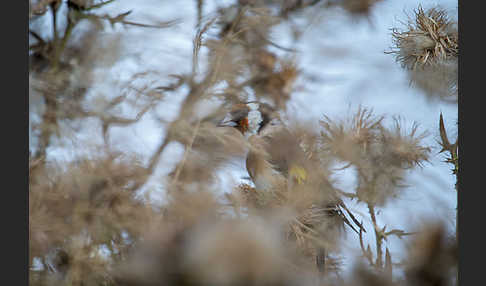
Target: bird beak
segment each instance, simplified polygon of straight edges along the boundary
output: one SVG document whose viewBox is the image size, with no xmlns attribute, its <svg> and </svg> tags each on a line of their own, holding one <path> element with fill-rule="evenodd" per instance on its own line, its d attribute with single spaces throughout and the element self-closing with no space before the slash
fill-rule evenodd
<svg viewBox="0 0 486 286">
<path fill-rule="evenodd" d="M 217 124 L 218 127 L 233 127 L 237 126 L 237 125 L 228 114 L 224 119 Z"/>
</svg>

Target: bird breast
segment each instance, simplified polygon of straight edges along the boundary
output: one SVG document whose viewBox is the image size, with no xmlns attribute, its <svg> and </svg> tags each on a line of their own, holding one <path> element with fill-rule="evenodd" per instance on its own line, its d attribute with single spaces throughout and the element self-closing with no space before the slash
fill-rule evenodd
<svg viewBox="0 0 486 286">
<path fill-rule="evenodd" d="M 251 146 L 247 156 L 246 163 L 247 170 L 254 184 L 257 189 L 265 190 L 269 190 L 274 187 L 283 186 L 286 180 L 284 176 L 279 172 L 276 169 L 269 161 L 270 161 L 269 155 L 266 149 L 270 146 L 268 146 L 264 139 L 258 136 L 254 135 L 249 138 L 250 147 Z"/>
</svg>

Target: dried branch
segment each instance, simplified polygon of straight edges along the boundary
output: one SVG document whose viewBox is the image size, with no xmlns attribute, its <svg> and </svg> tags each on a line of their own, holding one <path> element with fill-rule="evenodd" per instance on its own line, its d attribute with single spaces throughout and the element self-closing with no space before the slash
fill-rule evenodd
<svg viewBox="0 0 486 286">
<path fill-rule="evenodd" d="M 449 154 L 449 157 L 445 161 L 445 162 L 453 165 L 452 173 L 456 176 L 455 188 L 458 193 L 459 173 L 458 147 L 458 137 L 453 145 L 451 144 L 448 138 L 445 127 L 442 113 L 441 112 L 439 122 L 439 128 L 441 140 L 442 141 L 438 143 L 442 146 L 442 148 L 439 153 L 446 152 L 446 150 Z M 456 240 L 458 235 L 458 219 L 457 221 L 458 213 L 458 208 L 456 205 Z"/>
</svg>

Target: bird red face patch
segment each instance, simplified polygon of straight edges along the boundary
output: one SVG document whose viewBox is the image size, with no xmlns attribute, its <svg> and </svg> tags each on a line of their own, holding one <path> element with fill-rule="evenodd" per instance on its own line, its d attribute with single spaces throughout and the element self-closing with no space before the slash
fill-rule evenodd
<svg viewBox="0 0 486 286">
<path fill-rule="evenodd" d="M 238 129 L 243 133 L 241 134 L 245 134 L 248 131 L 249 127 L 249 125 L 248 118 L 246 117 L 242 118 L 238 123 Z"/>
<path fill-rule="evenodd" d="M 236 104 L 232 106 L 231 110 L 225 117 L 217 126 L 230 126 L 235 128 L 238 130 L 247 138 L 253 135 L 257 135 L 260 130 L 268 123 L 270 122 L 270 113 L 274 110 L 266 104 L 255 102 L 249 102 L 245 103 Z"/>
</svg>

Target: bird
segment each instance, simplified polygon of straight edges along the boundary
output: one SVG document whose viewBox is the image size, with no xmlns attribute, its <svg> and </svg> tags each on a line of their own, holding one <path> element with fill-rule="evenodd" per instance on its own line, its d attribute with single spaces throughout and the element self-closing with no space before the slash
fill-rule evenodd
<svg viewBox="0 0 486 286">
<path fill-rule="evenodd" d="M 275 188 L 291 188 L 297 185 L 303 185 L 310 181 L 317 182 L 317 188 L 327 189 L 328 193 L 336 191 L 323 174 L 318 174 L 309 169 L 316 167 L 316 161 L 309 162 L 316 159 L 310 158 L 305 141 L 290 130 L 283 121 L 276 109 L 266 103 L 255 101 L 233 104 L 223 119 L 217 125 L 221 127 L 232 127 L 239 131 L 249 143 L 250 147 L 246 157 L 246 169 L 256 189 L 270 192 Z M 333 196 L 328 202 L 320 202 L 320 210 L 324 210 L 329 218 L 337 219 L 338 224 L 344 223 L 357 232 L 356 228 L 351 224 L 344 214 L 343 209 L 349 214 L 355 224 L 362 228 L 361 224 L 357 221 L 341 200 L 337 196 Z M 326 249 L 319 245 L 316 250 L 316 265 L 320 273 L 325 273 Z M 313 181 L 308 177 L 314 174 Z"/>
</svg>

